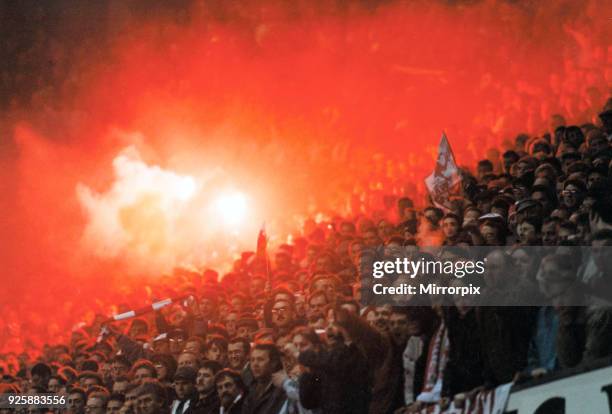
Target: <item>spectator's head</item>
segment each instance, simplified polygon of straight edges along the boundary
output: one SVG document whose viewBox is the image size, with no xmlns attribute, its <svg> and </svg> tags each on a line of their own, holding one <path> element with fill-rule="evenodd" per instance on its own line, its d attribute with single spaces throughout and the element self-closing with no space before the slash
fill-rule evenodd
<svg viewBox="0 0 612 414">
<path fill-rule="evenodd" d="M 94 392 L 90 393 L 87 399 L 85 409 L 86 414 L 105 414 L 109 395 L 108 396 L 108 392 Z"/>
<path fill-rule="evenodd" d="M 246 389 L 239 372 L 229 369 L 223 369 L 217 373 L 214 380 L 219 399 L 221 404 L 224 408 L 228 408 L 239 396 L 245 393 Z"/>
<path fill-rule="evenodd" d="M 199 301 L 199 307 L 202 314 L 210 318 L 215 316 L 218 307 L 217 298 L 212 294 L 204 294 Z M 235 301 L 238 302 L 238 300 Z"/>
<path fill-rule="evenodd" d="M 503 220 L 507 220 L 509 210 L 511 202 L 504 197 L 498 197 L 492 201 L 490 212 L 493 214 L 496 214 L 503 218 Z"/>
<path fill-rule="evenodd" d="M 525 152 L 525 148 L 526 144 L 529 140 L 529 136 L 526 134 L 520 134 L 515 137 L 515 148 L 517 152 Z"/>
<path fill-rule="evenodd" d="M 176 328 L 171 330 L 168 334 L 169 352 L 173 355 L 177 356 L 182 352 L 187 336 L 186 332 L 180 328 Z"/>
<path fill-rule="evenodd" d="M 313 329 L 308 327 L 301 326 L 293 330 L 291 334 L 291 342 L 299 354 L 308 350 L 318 350 L 321 345 L 321 341 L 319 337 Z"/>
<path fill-rule="evenodd" d="M 532 189 L 531 195 L 531 199 L 538 202 L 542 205 L 543 213 L 547 216 L 556 206 L 556 200 L 555 193 L 548 188 L 542 185 L 535 185 Z"/>
<path fill-rule="evenodd" d="M 408 324 L 408 314 L 409 310 L 405 307 L 393 307 L 391 313 L 389 321 L 389 329 L 392 338 L 394 342 L 398 345 L 405 345 L 410 335 L 410 332 Z"/>
<path fill-rule="evenodd" d="M 310 286 L 310 292 L 312 292 L 320 290 L 325 292 L 329 297 L 333 297 L 337 291 L 339 285 L 339 281 L 336 277 L 331 274 L 324 274 L 326 273 L 315 276 L 312 280 Z M 382 244 L 382 241 L 379 243 Z"/>
<path fill-rule="evenodd" d="M 185 352 L 189 352 L 196 355 L 199 359 L 204 352 L 205 347 L 205 343 L 201 338 L 196 336 L 192 336 L 186 340 L 183 351 Z"/>
<path fill-rule="evenodd" d="M 465 227 L 471 224 L 478 224 L 478 219 L 482 214 L 482 213 L 478 208 L 474 206 L 470 206 L 465 209 L 463 216 L 462 227 L 466 228 Z"/>
<path fill-rule="evenodd" d="M 236 324 L 239 318 L 240 313 L 234 309 L 230 309 L 224 319 L 224 323 L 230 337 L 235 335 L 236 333 Z"/>
<path fill-rule="evenodd" d="M 503 224 L 500 220 L 490 219 L 482 219 L 479 228 L 480 233 L 482 236 L 486 245 L 492 246 L 496 246 L 505 244 L 505 230 Z"/>
<path fill-rule="evenodd" d="M 205 358 L 209 360 L 216 361 L 224 365 L 227 357 L 227 351 L 228 343 L 226 338 L 220 335 L 209 335 L 209 336 L 206 342 L 206 347 Z"/>
<path fill-rule="evenodd" d="M 477 167 L 477 176 L 480 180 L 481 179 L 486 175 L 492 173 L 493 173 L 493 165 L 491 161 L 487 159 L 482 159 L 484 160 L 479 161 Z"/>
<path fill-rule="evenodd" d="M 495 192 L 483 189 L 473 197 L 473 200 L 476 204 L 476 208 L 484 214 L 490 212 L 490 211 L 494 196 L 494 193 Z"/>
<path fill-rule="evenodd" d="M 296 316 L 295 313 L 294 304 L 292 301 L 284 300 L 278 300 L 273 303 L 271 310 L 272 320 L 272 325 L 276 328 L 281 329 L 285 329 L 294 325 Z"/>
<path fill-rule="evenodd" d="M 241 371 L 244 367 L 249 357 L 250 349 L 250 343 L 248 339 L 240 337 L 233 337 L 228 343 L 228 364 L 230 368 L 236 370 Z"/>
<path fill-rule="evenodd" d="M 541 263 L 537 278 L 540 290 L 548 299 L 552 300 L 554 304 L 562 303 L 564 296 L 567 296 L 568 290 L 579 290 L 574 288 L 578 266 L 577 260 L 568 254 L 560 254 L 556 253 L 545 256 Z"/>
<path fill-rule="evenodd" d="M 507 150 L 503 155 L 503 164 L 504 172 L 506 173 L 510 173 L 510 170 L 513 164 L 514 164 L 518 161 L 520 157 L 519 156 L 516 152 L 512 150 Z"/>
<path fill-rule="evenodd" d="M 560 242 L 574 239 L 577 231 L 577 226 L 573 222 L 569 221 L 563 221 L 558 224 L 557 231 L 557 236 L 558 242 Z"/>
<path fill-rule="evenodd" d="M 178 399 L 183 400 L 192 396 L 195 392 L 195 387 L 197 375 L 197 371 L 193 368 L 189 366 L 184 366 L 178 368 L 176 373 L 174 377 L 174 389 Z"/>
<path fill-rule="evenodd" d="M 539 265 L 540 256 L 533 250 L 520 246 L 512 249 L 511 256 L 513 260 L 517 274 L 523 279 L 533 282 L 535 278 L 536 265 Z"/>
<path fill-rule="evenodd" d="M 52 374 L 51 368 L 47 364 L 43 363 L 38 363 L 32 367 L 31 372 L 31 380 L 32 386 L 42 388 L 40 389 L 47 390 L 49 380 Z"/>
<path fill-rule="evenodd" d="M 310 322 L 314 318 L 324 317 L 324 312 L 328 305 L 329 305 L 329 301 L 326 292 L 322 290 L 317 290 L 312 292 L 308 298 L 307 303 L 307 315 Z"/>
<path fill-rule="evenodd" d="M 599 117 L 602 122 L 603 129 L 605 133 L 609 134 L 608 135 L 612 134 L 612 109 L 610 108 L 605 108 L 604 111 L 599 114 Z"/>
<path fill-rule="evenodd" d="M 161 382 L 169 381 L 173 378 L 177 368 L 177 363 L 175 359 L 170 355 L 164 354 L 156 354 L 151 357 L 151 360 L 154 365 L 157 372 L 157 379 Z"/>
<path fill-rule="evenodd" d="M 97 373 L 92 371 L 85 371 L 78 375 L 79 384 L 88 392 L 93 386 L 103 386 L 103 380 L 101 376 Z"/>
<path fill-rule="evenodd" d="M 113 380 L 112 391 L 114 393 L 120 393 L 124 394 L 128 388 L 130 383 L 129 378 L 126 376 L 119 376 Z"/>
<path fill-rule="evenodd" d="M 512 194 L 515 200 L 520 201 L 530 197 L 531 183 L 526 180 L 522 178 L 517 178 L 512 181 Z"/>
<path fill-rule="evenodd" d="M 125 401 L 125 396 L 121 393 L 112 393 L 109 398 L 106 407 L 106 414 L 119 414 L 122 407 Z"/>
<path fill-rule="evenodd" d="M 563 143 L 577 149 L 584 143 L 584 135 L 582 130 L 577 126 L 568 126 L 565 130 L 562 140 Z"/>
<path fill-rule="evenodd" d="M 120 355 L 114 357 L 110 360 L 111 366 L 111 377 L 114 381 L 118 377 L 127 375 L 130 368 L 130 364 L 128 360 L 124 356 Z"/>
<path fill-rule="evenodd" d="M 282 368 L 281 354 L 277 347 L 272 343 L 260 342 L 255 344 L 251 352 L 250 359 L 250 365 L 253 376 L 255 380 L 264 382 L 269 380 L 272 374 Z"/>
<path fill-rule="evenodd" d="M 67 399 L 67 412 L 70 414 L 85 414 L 85 407 L 87 399 L 87 395 L 84 389 L 75 387 L 69 391 Z"/>
<path fill-rule="evenodd" d="M 549 217 L 544 219 L 541 229 L 542 243 L 545 246 L 553 246 L 557 244 L 558 228 L 558 224 L 559 220 Z"/>
<path fill-rule="evenodd" d="M 603 192 L 608 186 L 607 177 L 607 171 L 604 169 L 592 169 L 588 172 L 587 179 L 587 190 L 592 193 L 598 194 Z"/>
<path fill-rule="evenodd" d="M 539 245 L 541 241 L 541 232 L 542 222 L 540 218 L 532 217 L 524 217 L 518 222 L 517 229 L 517 234 L 520 244 L 525 245 Z"/>
<path fill-rule="evenodd" d="M 215 361 L 210 361 L 206 360 L 208 361 L 204 361 L 198 370 L 196 380 L 196 387 L 197 391 L 201 394 L 208 394 L 213 391 L 215 386 L 214 381 L 215 376 L 222 368 L 221 364 Z"/>
<path fill-rule="evenodd" d="M 99 370 L 99 364 L 95 359 L 91 358 L 83 361 L 80 365 L 80 371 L 91 371 L 98 372 Z"/>
<path fill-rule="evenodd" d="M 199 360 L 196 354 L 186 351 L 180 354 L 177 359 L 177 366 L 178 368 L 185 367 L 190 367 L 194 369 L 197 369 L 199 365 Z"/>
<path fill-rule="evenodd" d="M 165 387 L 156 380 L 147 379 L 138 387 L 137 392 L 136 410 L 137 414 L 163 414 L 167 412 L 167 393 Z"/>
<path fill-rule="evenodd" d="M 349 299 L 342 299 L 339 304 L 341 308 L 351 313 L 358 315 L 360 311 L 360 307 L 359 303 L 355 300 Z"/>
<path fill-rule="evenodd" d="M 552 149 L 550 144 L 546 140 L 542 139 L 538 139 L 532 144 L 531 149 L 532 156 L 537 159 L 540 160 L 544 159 L 548 157 L 552 154 Z"/>
<path fill-rule="evenodd" d="M 355 224 L 349 221 L 342 221 L 339 226 L 338 230 L 340 235 L 344 237 L 354 236 L 356 233 L 356 229 Z"/>
<path fill-rule="evenodd" d="M 48 382 L 48 386 L 47 388 L 50 393 L 54 393 L 57 394 L 62 393 L 65 389 L 67 381 L 65 377 L 61 374 L 57 374 L 50 377 Z"/>
<path fill-rule="evenodd" d="M 385 219 L 381 219 L 380 221 L 379 219 L 377 226 L 379 238 L 382 240 L 386 240 L 389 237 L 394 233 L 395 229 L 392 223 L 389 221 Z"/>
<path fill-rule="evenodd" d="M 398 215 L 400 222 L 413 219 L 417 218 L 411 213 L 414 213 L 414 203 L 410 198 L 406 197 L 401 197 L 403 198 L 398 199 L 397 205 L 398 209 Z"/>
<path fill-rule="evenodd" d="M 382 240 L 379 235 L 377 229 L 374 227 L 364 230 L 361 234 L 361 236 L 365 246 L 368 247 L 372 248 L 382 244 Z"/>
<path fill-rule="evenodd" d="M 523 156 L 516 164 L 515 177 L 522 178 L 527 177 L 529 173 L 533 173 L 537 167 L 538 162 L 535 158 L 528 156 Z"/>
<path fill-rule="evenodd" d="M 563 150 L 561 157 L 561 164 L 563 173 L 567 175 L 567 172 L 570 166 L 581 159 L 581 155 L 577 150 L 572 147 L 563 148 Z"/>
<path fill-rule="evenodd" d="M 139 385 L 143 383 L 144 380 L 149 379 L 157 379 L 157 372 L 153 363 L 147 360 L 137 360 L 134 364 L 131 370 L 130 375 L 133 382 Z"/>
<path fill-rule="evenodd" d="M 374 327 L 382 332 L 389 332 L 389 323 L 391 315 L 392 306 L 388 304 L 376 306 L 374 308 Z"/>
<path fill-rule="evenodd" d="M 461 220 L 456 214 L 452 213 L 448 213 L 443 217 L 442 222 L 442 229 L 447 240 L 452 240 L 458 236 L 459 232 L 460 227 L 461 229 Z"/>
<path fill-rule="evenodd" d="M 278 250 L 274 257 L 275 270 L 279 271 L 286 270 L 290 270 L 292 265 L 292 260 L 291 256 L 289 252 L 282 250 Z"/>
<path fill-rule="evenodd" d="M 152 351 L 158 354 L 170 354 L 170 342 L 167 333 L 163 333 L 153 338 L 152 345 Z"/>
<path fill-rule="evenodd" d="M 254 333 L 258 330 L 259 327 L 256 319 L 248 317 L 244 317 L 239 319 L 236 325 L 236 336 L 242 338 L 249 340 L 253 338 Z"/>
<path fill-rule="evenodd" d="M 587 137 L 586 137 L 588 149 L 591 154 L 596 154 L 605 149 L 609 147 L 609 144 L 605 136 L 601 130 L 597 129 L 593 129 L 587 133 Z"/>
<path fill-rule="evenodd" d="M 124 410 L 129 410 L 135 411 L 138 397 L 139 386 L 135 384 L 129 384 L 125 392 Z"/>
<path fill-rule="evenodd" d="M 557 167 L 560 171 L 560 165 L 556 158 L 548 159 L 543 161 L 536 169 L 534 173 L 534 179 L 546 179 L 551 183 L 555 182 L 558 172 Z"/>
<path fill-rule="evenodd" d="M 443 218 L 444 214 L 440 208 L 430 206 L 425 208 L 423 213 L 425 220 L 432 228 L 437 229 L 439 226 L 440 220 Z"/>
</svg>

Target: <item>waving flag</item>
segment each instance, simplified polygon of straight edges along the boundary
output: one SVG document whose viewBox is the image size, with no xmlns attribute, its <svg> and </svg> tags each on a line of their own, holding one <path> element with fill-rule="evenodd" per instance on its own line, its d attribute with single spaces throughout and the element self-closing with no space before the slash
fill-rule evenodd
<svg viewBox="0 0 612 414">
<path fill-rule="evenodd" d="M 462 194 L 460 171 L 455 162 L 454 156 L 446 135 L 443 132 L 439 147 L 437 160 L 435 170 L 425 179 L 425 183 L 430 194 L 433 204 L 446 211 L 450 210 L 450 201 L 454 198 Z"/>
<path fill-rule="evenodd" d="M 264 223 L 261 228 L 258 234 L 257 241 L 256 253 L 259 259 L 266 259 L 267 257 L 267 236 L 265 228 L 265 223 Z"/>
<path fill-rule="evenodd" d="M 267 249 L 268 243 L 268 237 L 265 228 L 265 222 L 261 228 L 258 235 L 257 242 L 256 254 L 257 260 L 261 263 L 265 265 L 265 270 L 267 278 L 266 290 L 270 290 L 272 286 L 272 273 L 270 270 L 270 266 Z"/>
</svg>

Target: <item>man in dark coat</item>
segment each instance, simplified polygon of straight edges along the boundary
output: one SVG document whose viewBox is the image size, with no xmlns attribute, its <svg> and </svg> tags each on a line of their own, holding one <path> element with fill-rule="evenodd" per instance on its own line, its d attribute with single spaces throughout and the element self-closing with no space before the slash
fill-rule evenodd
<svg viewBox="0 0 612 414">
<path fill-rule="evenodd" d="M 273 343 L 262 342 L 255 345 L 251 352 L 250 361 L 250 365 L 254 380 L 253 384 L 250 387 L 243 406 L 242 414 L 275 414 L 279 412 L 283 406 L 286 400 L 285 390 L 275 387 L 271 380 L 272 374 L 282 368 L 281 356 L 280 352 Z"/>
<path fill-rule="evenodd" d="M 300 400 L 304 408 L 311 409 L 318 409 L 325 414 L 341 414 L 345 413 L 368 414 L 371 400 L 371 375 L 365 354 L 352 340 L 342 323 L 337 323 L 328 329 L 327 335 L 330 342 L 330 347 L 317 352 L 312 350 L 301 353 L 299 357 L 299 362 L 310 370 L 301 375 L 299 382 Z"/>
<path fill-rule="evenodd" d="M 218 397 L 220 402 L 220 408 L 219 412 L 223 412 L 225 414 L 241 414 L 243 405 L 245 400 L 246 387 L 243 382 L 239 372 L 229 369 L 223 369 L 217 373 L 214 379 Z"/>
<path fill-rule="evenodd" d="M 198 392 L 198 399 L 193 411 L 197 414 L 215 414 L 219 412 L 220 403 L 216 389 L 214 379 L 217 372 L 221 370 L 221 366 L 217 361 L 206 360 L 198 370 L 196 381 L 196 388 Z"/>
<path fill-rule="evenodd" d="M 173 402 L 170 409 L 171 414 L 193 414 L 193 409 L 197 401 L 198 396 L 195 386 L 197 374 L 196 370 L 191 367 L 185 366 L 178 369 L 174 378 L 174 387 L 177 398 Z"/>
</svg>

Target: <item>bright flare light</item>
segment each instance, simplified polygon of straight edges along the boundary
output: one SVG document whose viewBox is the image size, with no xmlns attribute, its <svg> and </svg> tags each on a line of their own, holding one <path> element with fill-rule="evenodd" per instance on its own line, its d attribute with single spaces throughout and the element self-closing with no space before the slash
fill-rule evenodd
<svg viewBox="0 0 612 414">
<path fill-rule="evenodd" d="M 247 198 L 243 193 L 237 192 L 233 192 L 220 195 L 215 201 L 214 206 L 217 213 L 225 224 L 231 226 L 237 226 L 243 222 L 247 213 Z"/>
<path fill-rule="evenodd" d="M 182 201 L 186 201 L 192 198 L 195 193 L 196 193 L 197 187 L 194 177 L 187 176 L 185 177 L 181 177 L 180 181 L 176 182 L 176 197 Z"/>
</svg>

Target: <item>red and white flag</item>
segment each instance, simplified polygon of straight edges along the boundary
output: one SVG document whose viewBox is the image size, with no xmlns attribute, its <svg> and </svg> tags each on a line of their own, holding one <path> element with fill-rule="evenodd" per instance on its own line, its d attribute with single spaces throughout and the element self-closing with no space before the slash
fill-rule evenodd
<svg viewBox="0 0 612 414">
<path fill-rule="evenodd" d="M 456 164 L 452 150 L 445 134 L 443 132 L 438 151 L 438 156 L 435 169 L 424 181 L 429 192 L 433 203 L 438 207 L 446 211 L 450 210 L 450 201 L 454 198 L 461 196 L 462 192 L 460 171 Z"/>
</svg>

